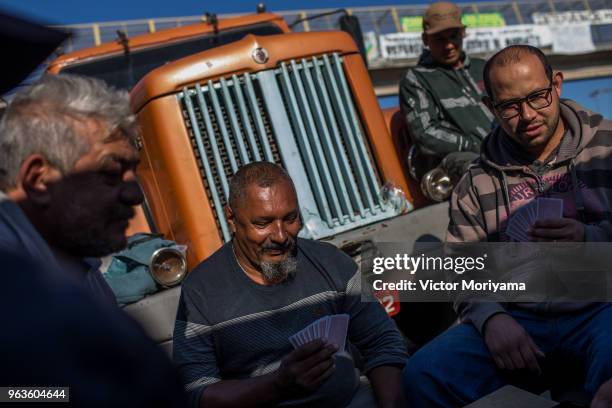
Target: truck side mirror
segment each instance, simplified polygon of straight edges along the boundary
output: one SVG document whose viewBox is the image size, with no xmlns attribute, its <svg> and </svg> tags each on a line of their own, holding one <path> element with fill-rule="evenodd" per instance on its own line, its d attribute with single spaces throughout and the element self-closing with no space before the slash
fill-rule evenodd
<svg viewBox="0 0 612 408">
<path fill-rule="evenodd" d="M 345 14 L 339 18 L 338 22 L 341 30 L 346 32 L 351 35 L 358 47 L 360 53 L 367 68 L 368 65 L 363 36 L 359 21 L 357 17 L 351 15 Z"/>
</svg>

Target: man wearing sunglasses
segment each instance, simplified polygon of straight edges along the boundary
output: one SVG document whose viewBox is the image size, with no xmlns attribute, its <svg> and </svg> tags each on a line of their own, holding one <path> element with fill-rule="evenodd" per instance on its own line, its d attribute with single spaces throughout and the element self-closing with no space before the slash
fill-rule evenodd
<svg viewBox="0 0 612 408">
<path fill-rule="evenodd" d="M 525 237 L 534 242 L 593 242 L 612 241 L 612 227 L 609 221 L 612 187 L 607 180 L 612 169 L 612 122 L 570 100 L 560 100 L 564 75 L 553 71 L 544 54 L 536 47 L 517 45 L 508 47 L 494 55 L 484 67 L 484 80 L 488 95 L 486 102 L 500 125 L 484 140 L 480 158 L 460 180 L 451 197 L 451 217 L 447 238 L 447 242 L 496 242 L 513 240 L 507 233 L 508 222 L 521 207 L 538 198 L 545 197 L 563 200 L 562 217 L 539 220 L 525 229 Z M 463 406 L 504 386 L 513 378 L 520 378 L 522 387 L 538 393 L 546 389 L 546 375 L 551 364 L 568 364 L 569 356 L 585 369 L 584 390 L 592 397 L 602 383 L 612 376 L 612 304 L 580 302 L 515 303 L 475 302 L 456 302 L 456 310 L 462 321 L 421 349 L 409 359 L 404 372 L 406 395 L 414 407 Z"/>
</svg>

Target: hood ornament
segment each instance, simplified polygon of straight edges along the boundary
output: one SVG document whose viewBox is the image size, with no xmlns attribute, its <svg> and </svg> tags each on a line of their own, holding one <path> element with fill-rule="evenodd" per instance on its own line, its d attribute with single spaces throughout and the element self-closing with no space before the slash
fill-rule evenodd
<svg viewBox="0 0 612 408">
<path fill-rule="evenodd" d="M 262 47 L 257 47 L 259 48 L 254 49 L 252 53 L 252 57 L 255 62 L 259 64 L 263 64 L 267 63 L 269 59 L 269 55 L 267 50 L 266 49 Z"/>
</svg>

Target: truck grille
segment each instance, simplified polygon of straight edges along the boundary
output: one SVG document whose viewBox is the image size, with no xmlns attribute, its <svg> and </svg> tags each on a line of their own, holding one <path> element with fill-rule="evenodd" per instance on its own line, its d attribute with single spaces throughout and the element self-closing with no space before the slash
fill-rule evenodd
<svg viewBox="0 0 612 408">
<path fill-rule="evenodd" d="M 372 163 L 368 145 L 355 108 L 342 65 L 342 59 L 337 53 L 313 58 L 283 62 L 275 69 L 208 82 L 185 88 L 178 95 L 206 190 L 217 218 L 219 231 L 226 242 L 231 238 L 223 210 L 228 198 L 229 179 L 243 164 L 264 160 L 280 164 L 288 171 L 297 187 L 301 210 L 305 225 L 301 235 L 315 239 L 327 237 L 356 227 L 394 216 L 398 213 L 380 197 L 381 182 Z"/>
</svg>

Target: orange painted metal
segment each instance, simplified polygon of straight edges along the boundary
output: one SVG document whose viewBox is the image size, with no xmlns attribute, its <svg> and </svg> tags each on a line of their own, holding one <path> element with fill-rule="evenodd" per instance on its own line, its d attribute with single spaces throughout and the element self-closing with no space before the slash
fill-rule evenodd
<svg viewBox="0 0 612 408">
<path fill-rule="evenodd" d="M 130 236 L 139 233 L 151 233 L 151 228 L 150 228 L 142 207 L 140 206 L 134 206 L 135 214 L 130 220 L 128 227 L 126 231 L 126 236 Z"/>
<path fill-rule="evenodd" d="M 204 187 L 200 170 L 197 165 L 177 95 L 184 87 L 229 77 L 247 72 L 255 72 L 276 68 L 280 62 L 336 52 L 343 56 L 346 75 L 366 134 L 369 140 L 369 147 L 383 182 L 392 182 L 407 193 L 409 200 L 414 201 L 410 193 L 409 183 L 403 170 L 364 64 L 351 37 L 343 32 L 295 33 L 272 36 L 247 36 L 239 41 L 193 55 L 155 69 L 145 76 L 131 91 L 132 108 L 137 114 L 143 133 L 144 157 L 140 177 L 159 231 L 174 240 L 189 247 L 189 268 L 207 257 L 222 245 L 211 203 Z M 253 49 L 264 47 L 270 58 L 264 63 L 257 63 L 252 57 Z"/>
<path fill-rule="evenodd" d="M 206 23 L 198 23 L 159 31 L 154 33 L 144 34 L 129 38 L 129 45 L 131 50 L 138 50 L 162 45 L 166 45 L 175 41 L 180 41 L 210 33 L 214 31 L 213 25 Z M 46 70 L 50 73 L 57 74 L 67 66 L 77 63 L 83 62 L 105 57 L 122 54 L 124 51 L 123 45 L 116 41 L 104 43 L 98 46 L 76 51 L 59 57 L 52 62 Z M 218 26 L 218 30 L 222 31 L 240 27 L 268 23 L 275 24 L 284 32 L 290 32 L 290 30 L 282 17 L 273 13 L 261 13 L 223 19 L 219 20 Z"/>
<path fill-rule="evenodd" d="M 248 35 L 239 41 L 189 56 L 151 71 L 135 85 L 131 93 L 132 101 L 132 109 L 136 112 L 150 100 L 158 96 L 176 92 L 187 86 L 192 85 L 203 80 L 216 80 L 222 77 L 274 68 L 281 62 L 289 59 L 304 58 L 325 53 L 336 52 L 343 54 L 357 54 L 358 50 L 351 37 L 343 32 L 319 32 L 315 33 L 295 33 L 266 36 L 260 36 Z M 269 55 L 269 60 L 264 64 L 256 63 L 251 56 L 254 49 L 261 47 L 266 49 Z M 373 96 L 373 90 L 369 89 Z"/>
<path fill-rule="evenodd" d="M 394 150 L 403 169 L 405 177 L 408 182 L 408 191 L 415 209 L 434 203 L 425 197 L 422 192 L 419 183 L 410 176 L 407 161 L 409 150 L 412 145 L 412 141 L 409 135 L 406 131 L 405 124 L 405 120 L 399 108 L 395 107 L 387 108 L 383 110 L 383 116 L 394 145 Z"/>
<path fill-rule="evenodd" d="M 210 255 L 222 245 L 222 240 L 218 232 L 215 216 L 203 184 L 176 95 L 185 86 L 200 82 L 247 72 L 254 72 L 276 67 L 281 60 L 319 55 L 326 52 L 357 53 L 357 48 L 348 34 L 339 33 L 299 33 L 262 37 L 248 36 L 237 42 L 196 54 L 159 68 L 146 75 L 131 91 L 132 109 L 137 113 L 143 136 L 143 157 L 139 171 L 139 179 L 148 198 L 152 214 L 159 232 L 181 244 L 187 244 L 189 269 Z M 252 50 L 258 47 L 265 47 L 271 58 L 266 64 L 258 64 L 251 58 Z"/>
<path fill-rule="evenodd" d="M 176 96 L 170 95 L 154 100 L 138 112 L 138 119 L 142 129 L 144 150 L 146 157 L 141 163 L 139 170 L 139 178 L 146 194 L 158 231 L 168 238 L 188 246 L 187 258 L 189 270 L 210 255 L 223 244 L 216 226 L 215 216 L 208 199 Z"/>
</svg>

